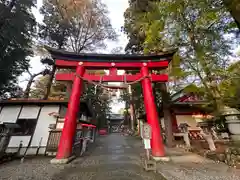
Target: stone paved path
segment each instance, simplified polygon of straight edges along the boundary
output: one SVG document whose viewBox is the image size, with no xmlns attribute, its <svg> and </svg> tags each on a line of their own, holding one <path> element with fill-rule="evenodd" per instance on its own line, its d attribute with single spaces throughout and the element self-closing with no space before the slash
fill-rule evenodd
<svg viewBox="0 0 240 180">
<path fill-rule="evenodd" d="M 76 159 L 71 163 L 64 166 L 60 166 L 49 164 L 50 158 L 42 158 L 26 159 L 22 165 L 19 161 L 14 161 L 0 166 L 0 179 L 17 180 L 26 180 L 30 179 L 45 180 L 104 180 L 163 180 L 164 178 L 159 174 L 151 172 L 145 172 L 142 167 L 140 157 L 140 153 L 142 153 L 141 142 L 132 137 L 121 136 L 118 134 L 111 134 L 111 135 L 99 138 L 96 143 L 94 147 L 90 148 L 88 154 L 81 158 Z"/>
</svg>

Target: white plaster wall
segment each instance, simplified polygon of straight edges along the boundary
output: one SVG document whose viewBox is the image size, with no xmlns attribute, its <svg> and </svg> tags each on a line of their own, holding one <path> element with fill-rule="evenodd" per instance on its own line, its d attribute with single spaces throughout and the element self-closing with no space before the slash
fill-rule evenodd
<svg viewBox="0 0 240 180">
<path fill-rule="evenodd" d="M 20 114 L 19 118 L 24 119 L 36 119 L 38 115 L 40 108 L 39 106 L 33 105 L 25 105 L 25 107 L 24 105 Z"/>
<path fill-rule="evenodd" d="M 29 141 L 31 137 L 32 136 L 11 136 L 10 143 L 9 141 L 8 148 L 13 147 L 19 147 L 20 143 L 21 140 L 22 142 L 23 147 L 29 146 L 28 145 Z"/>
<path fill-rule="evenodd" d="M 38 148 L 28 148 L 27 153 L 25 154 L 30 155 L 36 155 L 37 151 Z M 7 148 L 6 152 L 10 153 L 11 152 L 13 153 L 18 151 L 18 148 L 13 148 L 9 147 L 11 148 Z M 38 154 L 45 154 L 45 149 L 46 149 L 45 147 L 41 147 L 40 149 L 39 147 L 39 151 Z M 24 154 L 26 150 L 26 148 L 21 148 L 20 151 L 20 155 L 24 155 Z"/>
<path fill-rule="evenodd" d="M 8 122 L 9 123 L 15 123 L 16 121 L 21 108 L 21 106 L 7 106 L 3 107 L 3 108 L 0 114 L 0 123 Z"/>
<path fill-rule="evenodd" d="M 32 140 L 31 146 L 38 146 L 41 139 L 42 137 L 42 141 L 40 146 L 46 146 L 47 144 L 49 133 L 49 124 L 55 124 L 56 122 L 56 118 L 52 117 L 54 116 L 49 116 L 49 113 L 54 112 L 58 112 L 59 110 L 59 106 L 57 105 L 50 105 L 52 106 L 47 105 L 47 106 L 42 107 L 38 120 L 34 134 Z"/>
</svg>

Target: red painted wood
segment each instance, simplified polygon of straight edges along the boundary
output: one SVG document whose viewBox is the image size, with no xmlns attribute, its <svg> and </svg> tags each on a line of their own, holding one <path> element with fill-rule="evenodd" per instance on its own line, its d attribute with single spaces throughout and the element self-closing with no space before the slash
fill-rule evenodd
<svg viewBox="0 0 240 180">
<path fill-rule="evenodd" d="M 187 95 L 185 95 L 177 99 L 178 102 L 183 102 L 190 96 Z"/>
<path fill-rule="evenodd" d="M 109 71 L 109 75 L 112 76 L 116 76 L 117 74 L 117 68 L 110 68 Z"/>
<path fill-rule="evenodd" d="M 107 129 L 99 129 L 99 135 L 106 135 L 107 133 Z"/>
<path fill-rule="evenodd" d="M 168 60 L 162 61 L 153 62 L 149 61 L 144 63 L 140 62 L 132 62 L 126 61 L 114 63 L 108 62 L 85 62 L 69 61 L 57 59 L 55 62 L 57 68 L 77 68 L 76 72 L 79 76 L 83 76 L 87 80 L 99 82 L 100 80 L 103 82 L 125 82 L 123 81 L 132 82 L 138 80 L 145 76 L 149 76 L 149 70 L 156 69 L 166 69 L 169 63 Z M 59 159 L 64 159 L 70 157 L 72 152 L 73 139 L 75 132 L 77 124 L 76 122 L 77 114 L 79 110 L 80 98 L 82 91 L 82 86 L 83 82 L 81 78 L 75 76 L 75 73 L 56 73 L 56 80 L 69 81 L 73 81 L 73 86 L 71 95 L 68 106 L 68 110 L 65 119 L 65 121 L 60 141 L 56 158 Z M 147 119 L 152 128 L 152 137 L 151 141 L 152 149 L 152 155 L 156 157 L 164 156 L 165 152 L 159 124 L 158 116 L 154 100 L 152 89 L 152 82 L 164 82 L 168 81 L 168 75 L 164 74 L 160 75 L 152 74 L 150 78 L 146 78 L 141 81 L 143 89 L 144 99 L 145 108 L 147 113 Z M 92 75 L 85 73 L 85 69 L 109 69 L 111 74 L 102 76 L 98 75 Z M 133 75 L 117 75 L 117 69 L 134 70 L 141 69 L 141 73 Z M 99 134 L 107 134 L 107 130 L 100 129 Z M 86 126 L 83 123 L 82 126 Z"/>
<path fill-rule="evenodd" d="M 181 102 L 197 102 L 203 100 L 199 98 L 194 94 L 192 92 L 191 94 L 187 94 L 182 96 L 183 97 L 180 97 L 174 101 Z"/>
<path fill-rule="evenodd" d="M 65 159 L 71 156 L 72 155 L 73 137 L 74 137 L 77 125 L 76 121 L 77 115 L 77 111 L 78 113 L 80 106 L 79 108 L 80 102 L 80 98 L 82 91 L 82 87 L 83 83 L 82 79 L 76 77 L 74 80 L 73 85 L 71 96 L 68 105 L 68 110 L 66 114 L 65 119 L 64 125 L 61 136 L 60 141 L 58 148 L 58 153 L 57 151 L 56 159 Z M 85 69 L 83 66 L 78 66 L 75 72 L 81 76 L 83 76 Z"/>
<path fill-rule="evenodd" d="M 161 157 L 165 155 L 165 152 L 162 138 L 161 133 L 159 122 L 158 115 L 156 107 L 154 100 L 153 92 L 152 87 L 152 83 L 150 79 L 146 78 L 147 79 L 142 80 L 142 85 L 144 101 L 145 110 L 146 110 L 147 121 L 150 125 L 152 129 L 152 137 L 151 141 L 152 155 L 155 157 Z M 142 76 L 147 76 L 149 73 L 149 71 L 147 67 L 143 67 L 142 66 L 141 71 Z"/>
<path fill-rule="evenodd" d="M 137 70 L 135 69 L 140 68 L 144 65 L 143 64 L 142 62 L 124 62 L 118 63 L 102 62 L 96 63 L 98 62 L 84 62 L 83 65 L 85 67 L 88 69 L 106 69 L 114 67 L 120 69 L 132 69 Z M 56 59 L 55 63 L 58 68 L 75 68 L 78 64 L 80 62 L 75 61 L 57 60 Z M 152 62 L 147 62 L 147 67 L 150 69 L 167 68 L 169 63 L 168 60 L 163 60 L 165 61 L 160 60 L 162 61 Z"/>
<path fill-rule="evenodd" d="M 124 82 L 125 75 L 105 75 L 103 76 L 102 77 L 102 82 Z M 73 73 L 57 73 L 55 77 L 57 81 L 72 81 L 74 78 L 75 74 Z M 164 74 L 159 75 L 155 74 L 152 74 L 151 76 L 151 80 L 155 82 L 167 82 L 168 80 L 168 75 Z M 101 77 L 100 75 L 90 75 L 86 73 L 84 74 L 84 78 L 93 81 L 100 81 Z M 128 83 L 129 82 L 135 81 L 141 78 L 142 76 L 141 74 L 137 74 L 135 75 L 126 75 L 126 79 Z"/>
<path fill-rule="evenodd" d="M 89 127 L 96 128 L 96 126 L 91 124 L 80 124 L 84 127 Z"/>
</svg>

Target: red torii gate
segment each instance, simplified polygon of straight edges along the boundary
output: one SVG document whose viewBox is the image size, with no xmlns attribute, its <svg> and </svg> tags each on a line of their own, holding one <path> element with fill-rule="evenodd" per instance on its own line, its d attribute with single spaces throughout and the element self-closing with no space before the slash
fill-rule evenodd
<svg viewBox="0 0 240 180">
<path fill-rule="evenodd" d="M 72 153 L 73 138 L 76 130 L 76 116 L 79 109 L 80 98 L 82 91 L 83 79 L 98 82 L 131 82 L 136 81 L 142 78 L 141 82 L 143 91 L 145 110 L 146 108 L 147 122 L 152 126 L 152 135 L 151 144 L 153 157 L 161 157 L 165 156 L 164 147 L 160 129 L 158 116 L 152 89 L 152 82 L 168 82 L 168 74 L 153 74 L 149 73 L 149 70 L 162 70 L 167 68 L 170 60 L 175 52 L 169 52 L 156 55 L 124 55 L 120 54 L 116 55 L 106 54 L 78 54 L 47 48 L 55 62 L 56 68 L 67 68 L 76 69 L 76 73 L 56 73 L 56 80 L 67 81 L 73 81 L 73 85 L 71 94 L 68 105 L 68 109 L 58 148 L 58 151 L 56 156 L 56 160 L 67 160 L 71 157 Z M 91 69 L 98 70 L 109 69 L 109 75 L 91 75 L 85 72 L 85 70 L 93 70 Z M 140 69 L 140 73 L 132 75 L 117 75 L 117 70 L 135 70 Z"/>
</svg>

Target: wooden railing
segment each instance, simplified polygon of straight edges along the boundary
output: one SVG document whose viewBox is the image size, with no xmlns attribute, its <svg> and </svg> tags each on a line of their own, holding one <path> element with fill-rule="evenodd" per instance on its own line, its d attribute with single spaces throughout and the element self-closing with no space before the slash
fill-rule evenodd
<svg viewBox="0 0 240 180">
<path fill-rule="evenodd" d="M 188 133 L 190 140 L 203 140 L 204 139 L 200 133 L 200 130 L 189 130 Z M 183 133 L 174 133 L 174 136 L 178 137 L 176 136 L 183 136 L 181 134 Z"/>
<path fill-rule="evenodd" d="M 84 127 L 83 129 L 77 129 L 75 135 L 73 143 L 73 148 L 72 150 L 74 155 L 79 156 L 87 149 L 82 150 L 83 146 L 83 143 L 85 140 L 93 142 L 91 139 L 93 136 L 93 132 L 91 135 L 90 140 L 88 136 L 90 134 L 86 134 L 86 131 L 84 131 Z M 49 136 L 48 143 L 47 141 L 46 153 L 53 153 L 57 152 L 59 141 L 60 143 L 60 139 L 62 131 L 60 130 L 52 130 L 51 132 L 50 130 Z M 85 146 L 84 148 L 86 148 Z M 87 131 L 87 128 L 86 129 Z"/>
<path fill-rule="evenodd" d="M 46 152 L 56 152 L 58 148 L 58 144 L 59 144 L 62 131 L 60 130 L 52 130 L 54 131 L 50 131 L 49 135 L 48 144 L 47 142 Z M 80 132 L 82 132 L 82 130 L 77 130 L 74 138 L 73 146 L 73 150 L 76 149 L 80 148 L 82 145 L 81 146 L 82 141 L 84 138 L 84 134 Z"/>
<path fill-rule="evenodd" d="M 203 140 L 204 139 L 200 133 L 200 130 L 189 130 L 189 134 L 190 140 Z"/>
</svg>

